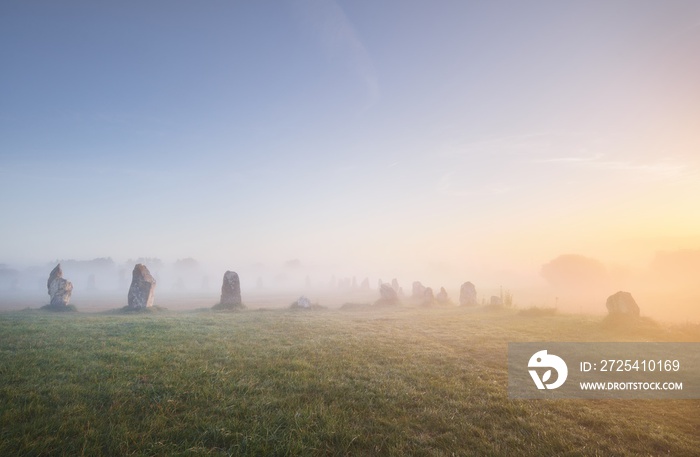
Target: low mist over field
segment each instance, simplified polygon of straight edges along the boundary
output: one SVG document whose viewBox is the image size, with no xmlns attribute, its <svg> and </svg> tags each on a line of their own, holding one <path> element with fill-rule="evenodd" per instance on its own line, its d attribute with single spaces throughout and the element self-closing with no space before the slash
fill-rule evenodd
<svg viewBox="0 0 700 457">
<path fill-rule="evenodd" d="M 72 301 L 86 311 L 123 306 L 131 280 L 131 273 L 136 263 L 145 263 L 157 281 L 156 300 L 159 305 L 176 309 L 192 309 L 210 306 L 218 301 L 224 271 L 235 270 L 240 275 L 243 300 L 251 307 L 285 307 L 302 295 L 326 306 L 336 307 L 349 302 L 371 303 L 379 298 L 378 285 L 396 280 L 404 296 L 411 297 L 413 282 L 418 281 L 437 292 L 444 286 L 453 306 L 459 304 L 460 285 L 469 280 L 476 285 L 478 304 L 489 305 L 491 296 L 512 295 L 514 307 L 555 307 L 560 311 L 572 313 L 605 314 L 605 299 L 619 290 L 630 291 L 639 303 L 643 315 L 666 321 L 697 321 L 700 317 L 700 288 L 695 277 L 700 270 L 700 250 L 681 250 L 670 252 L 657 252 L 647 266 L 637 268 L 606 264 L 599 260 L 576 254 L 564 254 L 551 259 L 532 271 L 464 269 L 460 270 L 437 266 L 411 269 L 404 265 L 388 268 L 314 264 L 296 258 L 275 264 L 249 263 L 230 265 L 201 262 L 190 257 L 168 262 L 159 258 L 141 258 L 118 262 L 109 257 L 89 260 L 62 259 L 28 267 L 0 265 L 0 306 L 4 309 L 17 309 L 42 306 L 47 299 L 46 279 L 50 270 L 60 262 L 64 275 L 74 286 Z"/>
</svg>

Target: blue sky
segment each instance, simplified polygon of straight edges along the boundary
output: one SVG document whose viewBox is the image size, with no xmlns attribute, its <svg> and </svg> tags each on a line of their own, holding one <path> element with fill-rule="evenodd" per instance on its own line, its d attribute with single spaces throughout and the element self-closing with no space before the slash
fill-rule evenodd
<svg viewBox="0 0 700 457">
<path fill-rule="evenodd" d="M 690 1 L 536 2 L 389 2 L 312 0 L 281 2 L 65 2 L 7 1 L 0 4 L 0 213 L 0 263 L 32 263 L 54 259 L 110 256 L 118 260 L 147 256 L 171 260 L 191 256 L 206 262 L 279 264 L 292 257 L 314 265 L 347 265 L 389 276 L 392 269 L 407 268 L 414 272 L 517 269 L 534 271 L 557 254 L 573 252 L 617 262 L 645 262 L 658 250 L 700 247 L 700 4 Z"/>
</svg>

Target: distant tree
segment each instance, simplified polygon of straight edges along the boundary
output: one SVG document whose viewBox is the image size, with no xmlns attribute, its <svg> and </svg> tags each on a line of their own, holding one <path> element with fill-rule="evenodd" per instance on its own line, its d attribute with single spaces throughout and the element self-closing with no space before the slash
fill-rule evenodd
<svg viewBox="0 0 700 457">
<path fill-rule="evenodd" d="M 605 285 L 608 280 L 607 268 L 598 260 L 580 255 L 572 254 L 565 255 L 561 255 L 548 263 L 542 266 L 541 275 L 554 287 L 562 289 L 570 289 L 577 290 L 597 288 Z"/>
<path fill-rule="evenodd" d="M 301 267 L 301 262 L 300 260 L 295 258 L 296 259 L 291 259 L 285 262 L 284 265 L 286 268 L 295 269 Z"/>
<path fill-rule="evenodd" d="M 195 259 L 191 257 L 186 257 L 188 258 L 179 259 L 174 262 L 174 267 L 178 269 L 188 269 L 190 270 L 195 269 L 199 267 L 199 262 L 195 260 Z"/>
<path fill-rule="evenodd" d="M 14 277 L 19 275 L 19 271 L 11 268 L 9 267 L 5 264 L 0 264 L 0 277 Z"/>
<path fill-rule="evenodd" d="M 4 264 L 0 264 L 0 287 L 3 289 L 9 288 L 12 289 L 16 288 L 19 276 L 19 271 L 11 268 Z"/>
<path fill-rule="evenodd" d="M 101 258 L 96 258 L 88 262 L 92 265 L 96 267 L 105 268 L 111 268 L 115 266 L 117 266 L 116 265 L 114 261 L 111 257 L 99 257 Z"/>
<path fill-rule="evenodd" d="M 63 259 L 58 259 L 47 264 L 46 267 L 51 267 L 52 268 L 58 263 L 60 263 L 64 269 L 83 271 L 110 270 L 116 267 L 116 265 L 112 258 L 108 257 L 102 257 L 89 260 Z"/>
<path fill-rule="evenodd" d="M 656 278 L 666 281 L 672 284 L 679 284 L 686 283 L 697 284 L 700 273 L 700 250 L 694 250 L 686 249 L 668 252 L 657 252 L 651 263 L 651 271 Z"/>
<path fill-rule="evenodd" d="M 163 267 L 163 261 L 158 258 L 144 257 L 140 257 L 135 260 L 129 259 L 127 262 L 128 265 L 143 264 L 147 266 L 150 269 L 160 268 Z"/>
<path fill-rule="evenodd" d="M 513 305 L 513 295 L 511 291 L 510 290 L 506 290 L 503 295 L 502 301 L 503 300 L 504 307 L 512 307 Z"/>
</svg>

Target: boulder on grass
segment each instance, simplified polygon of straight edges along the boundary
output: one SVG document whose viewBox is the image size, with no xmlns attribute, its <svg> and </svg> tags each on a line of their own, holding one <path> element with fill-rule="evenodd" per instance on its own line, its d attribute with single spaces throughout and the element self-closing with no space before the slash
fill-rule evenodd
<svg viewBox="0 0 700 457">
<path fill-rule="evenodd" d="M 311 311 L 317 311 L 324 310 L 327 308 L 317 303 L 312 303 L 310 299 L 305 296 L 300 296 L 297 300 L 290 305 L 290 309 L 294 310 Z"/>
<path fill-rule="evenodd" d="M 640 313 L 640 310 L 635 300 L 629 292 L 619 291 L 618 292 L 608 297 L 606 302 L 606 306 L 608 310 L 608 314 L 611 316 L 618 316 L 639 317 Z"/>
<path fill-rule="evenodd" d="M 296 303 L 298 307 L 303 308 L 310 308 L 311 306 L 311 301 L 306 297 L 304 296 L 300 296 Z"/>
</svg>

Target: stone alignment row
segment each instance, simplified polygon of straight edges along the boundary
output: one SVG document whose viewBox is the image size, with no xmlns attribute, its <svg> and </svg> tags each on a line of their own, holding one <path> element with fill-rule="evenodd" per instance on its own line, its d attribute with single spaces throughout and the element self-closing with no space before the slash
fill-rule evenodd
<svg viewBox="0 0 700 457">
<path fill-rule="evenodd" d="M 132 281 L 128 292 L 127 301 L 129 310 L 141 310 L 153 307 L 156 282 L 147 267 L 142 264 L 136 264 L 132 273 Z M 51 298 L 48 307 L 57 310 L 67 310 L 73 287 L 71 282 L 63 278 L 63 273 L 59 262 L 51 272 L 47 281 L 48 294 Z M 223 277 L 220 300 L 214 309 L 241 309 L 245 308 L 242 302 L 239 275 L 233 271 L 226 271 Z M 606 305 L 609 315 L 639 317 L 639 307 L 629 292 L 620 291 L 607 298 Z M 419 280 L 412 283 L 412 291 L 411 302 L 424 306 L 429 306 L 435 303 L 442 304 L 447 304 L 451 303 L 444 287 L 440 287 L 440 291 L 435 297 L 432 288 L 423 286 Z M 396 306 L 400 304 L 403 292 L 396 279 L 392 279 L 392 284 L 379 282 L 379 299 L 375 302 L 375 306 Z M 469 281 L 461 284 L 459 302 L 460 306 L 477 306 L 477 295 L 475 285 Z M 304 308 L 310 307 L 311 303 L 307 298 L 302 296 L 297 302 L 297 306 Z M 496 297 L 491 297 L 491 304 L 502 305 L 502 303 L 494 303 Z"/>
</svg>

